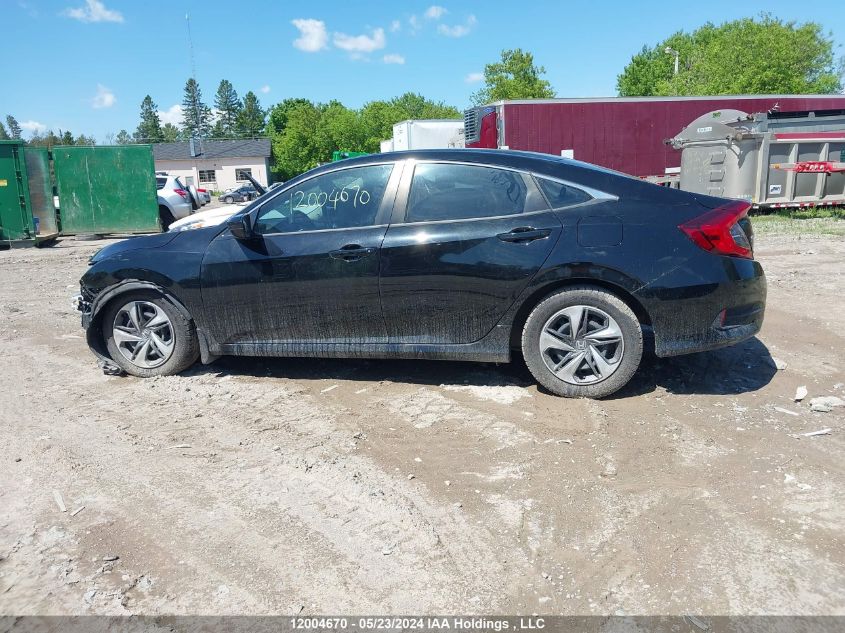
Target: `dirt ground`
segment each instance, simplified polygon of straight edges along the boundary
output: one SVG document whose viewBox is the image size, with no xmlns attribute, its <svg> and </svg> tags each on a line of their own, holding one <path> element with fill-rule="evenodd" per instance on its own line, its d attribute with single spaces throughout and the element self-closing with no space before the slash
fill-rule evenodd
<svg viewBox="0 0 845 633">
<path fill-rule="evenodd" d="M 224 359 L 176 377 L 146 380 L 102 375 L 88 349 L 70 300 L 89 255 L 104 243 L 63 240 L 53 248 L 0 251 L 0 614 L 292 614 L 296 613 L 845 614 L 845 408 L 812 413 L 811 398 L 844 394 L 845 236 L 762 233 L 757 252 L 768 274 L 770 300 L 761 336 L 733 349 L 668 360 L 650 360 L 623 393 L 605 401 L 565 400 L 538 391 L 523 366 L 394 361 Z M 804 384 L 810 395 L 798 404 L 792 396 Z M 800 435 L 830 427 L 828 435 Z"/>
</svg>

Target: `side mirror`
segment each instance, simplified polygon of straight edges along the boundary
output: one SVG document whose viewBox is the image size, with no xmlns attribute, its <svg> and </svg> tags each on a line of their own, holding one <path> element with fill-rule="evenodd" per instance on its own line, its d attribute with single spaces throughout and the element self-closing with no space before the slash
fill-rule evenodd
<svg viewBox="0 0 845 633">
<path fill-rule="evenodd" d="M 239 240 L 248 240 L 254 237 L 249 215 L 245 214 L 243 215 L 237 215 L 232 217 L 227 220 L 227 226 L 233 236 Z"/>
</svg>

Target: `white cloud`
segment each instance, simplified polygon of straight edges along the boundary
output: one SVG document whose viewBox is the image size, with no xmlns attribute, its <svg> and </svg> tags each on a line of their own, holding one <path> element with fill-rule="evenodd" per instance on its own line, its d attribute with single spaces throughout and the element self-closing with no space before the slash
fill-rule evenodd
<svg viewBox="0 0 845 633">
<path fill-rule="evenodd" d="M 265 84 L 260 88 L 260 92 L 264 94 L 268 94 L 271 90 L 271 88 L 269 85 Z"/>
<path fill-rule="evenodd" d="M 124 22 L 123 14 L 118 11 L 107 9 L 101 0 L 86 0 L 86 5 L 78 8 L 68 8 L 62 13 L 66 16 L 84 22 L 113 22 L 120 23 Z"/>
<path fill-rule="evenodd" d="M 470 15 L 464 24 L 449 26 L 445 24 L 439 24 L 437 29 L 439 34 L 449 37 L 459 38 L 468 35 L 477 22 L 475 15 Z"/>
<path fill-rule="evenodd" d="M 167 110 L 163 111 L 158 111 L 158 114 L 161 121 L 162 125 L 169 123 L 178 126 L 183 123 L 183 113 L 181 105 L 175 104 Z"/>
<path fill-rule="evenodd" d="M 482 81 L 484 78 L 484 74 L 480 72 L 473 72 L 468 74 L 465 78 L 465 83 L 476 83 Z"/>
<path fill-rule="evenodd" d="M 396 54 L 388 54 L 383 57 L 384 63 L 389 64 L 400 64 L 400 65 L 405 63 L 405 59 L 402 55 Z"/>
<path fill-rule="evenodd" d="M 115 104 L 117 100 L 115 94 L 108 88 L 101 84 L 97 84 L 97 93 L 91 101 L 92 107 L 96 109 L 109 108 Z"/>
<path fill-rule="evenodd" d="M 444 15 L 448 13 L 447 9 L 441 6 L 435 5 L 431 5 L 425 12 L 425 17 L 429 19 L 438 20 Z"/>
<path fill-rule="evenodd" d="M 416 33 L 421 27 L 419 18 L 415 15 L 411 15 L 408 21 L 411 28 L 412 33 Z"/>
<path fill-rule="evenodd" d="M 402 26 L 401 27 L 401 22 L 398 20 L 393 20 L 391 23 L 389 28 L 390 32 L 397 32 L 401 30 Z"/>
<path fill-rule="evenodd" d="M 327 48 L 328 39 L 328 35 L 324 21 L 313 19 L 296 19 L 291 22 L 300 32 L 300 37 L 293 41 L 294 47 L 305 52 L 316 52 Z"/>
<path fill-rule="evenodd" d="M 28 120 L 19 123 L 22 130 L 35 134 L 37 133 L 39 134 L 44 132 L 48 129 L 46 125 L 36 121 L 32 120 Z"/>
<path fill-rule="evenodd" d="M 334 45 L 338 48 L 353 53 L 369 53 L 384 48 L 386 44 L 386 39 L 384 29 L 378 28 L 373 31 L 371 36 L 365 35 L 352 36 L 342 33 L 334 33 L 333 39 Z"/>
</svg>

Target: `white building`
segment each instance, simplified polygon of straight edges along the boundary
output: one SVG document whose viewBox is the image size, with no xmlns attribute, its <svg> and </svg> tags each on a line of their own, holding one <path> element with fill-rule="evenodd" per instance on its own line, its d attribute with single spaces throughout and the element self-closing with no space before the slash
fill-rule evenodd
<svg viewBox="0 0 845 633">
<path fill-rule="evenodd" d="M 156 144 L 152 145 L 156 171 L 163 171 L 180 178 L 185 186 L 190 184 L 215 191 L 222 191 L 249 183 L 243 174 L 248 173 L 265 187 L 269 184 L 270 139 L 243 139 L 241 140 L 202 140 Z"/>
</svg>

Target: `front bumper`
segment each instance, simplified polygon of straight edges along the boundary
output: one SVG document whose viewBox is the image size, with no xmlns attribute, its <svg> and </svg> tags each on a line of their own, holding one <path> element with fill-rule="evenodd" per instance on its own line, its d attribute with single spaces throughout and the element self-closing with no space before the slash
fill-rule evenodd
<svg viewBox="0 0 845 633">
<path fill-rule="evenodd" d="M 83 328 L 87 330 L 90 325 L 92 316 L 92 302 L 86 299 L 86 297 L 82 294 L 77 294 L 72 297 L 71 303 L 74 309 L 81 313 L 81 324 Z"/>
</svg>

